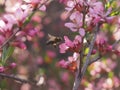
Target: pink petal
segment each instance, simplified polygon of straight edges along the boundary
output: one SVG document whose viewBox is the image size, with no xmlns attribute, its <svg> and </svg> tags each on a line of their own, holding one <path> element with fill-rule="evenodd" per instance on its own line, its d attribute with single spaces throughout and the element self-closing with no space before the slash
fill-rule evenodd
<svg viewBox="0 0 120 90">
<path fill-rule="evenodd" d="M 79 34 L 83 37 L 85 34 L 85 30 L 82 28 L 79 29 Z"/>
<path fill-rule="evenodd" d="M 46 11 L 46 6 L 44 4 L 43 6 L 39 8 L 39 10 L 44 11 Z"/>
<path fill-rule="evenodd" d="M 65 53 L 66 51 L 69 47 L 66 46 L 64 42 L 63 44 L 61 44 L 59 45 L 60 51 L 60 53 Z"/>
<path fill-rule="evenodd" d="M 75 38 L 75 40 L 79 41 L 80 43 L 82 41 L 82 37 L 79 35 L 78 34 Z"/>
<path fill-rule="evenodd" d="M 76 26 L 74 23 L 65 23 L 65 25 L 68 29 L 69 27 L 71 31 L 76 32 L 77 31 Z"/>
</svg>

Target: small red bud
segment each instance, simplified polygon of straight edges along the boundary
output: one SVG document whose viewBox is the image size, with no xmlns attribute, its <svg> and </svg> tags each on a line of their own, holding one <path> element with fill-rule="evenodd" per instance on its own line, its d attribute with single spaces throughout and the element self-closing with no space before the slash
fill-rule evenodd
<svg viewBox="0 0 120 90">
<path fill-rule="evenodd" d="M 97 50 L 96 52 L 96 49 L 93 49 L 92 54 L 96 54 Z"/>
<path fill-rule="evenodd" d="M 112 49 L 112 46 L 110 45 L 108 46 L 107 46 L 106 50 L 109 51 L 113 50 Z"/>
<path fill-rule="evenodd" d="M 14 63 L 11 63 L 10 66 L 11 68 L 15 68 L 16 67 L 16 63 L 12 62 Z"/>
</svg>

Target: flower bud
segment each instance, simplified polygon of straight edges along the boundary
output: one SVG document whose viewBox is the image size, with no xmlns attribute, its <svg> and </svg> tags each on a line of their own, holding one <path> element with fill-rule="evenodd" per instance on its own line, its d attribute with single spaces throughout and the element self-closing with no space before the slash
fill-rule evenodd
<svg viewBox="0 0 120 90">
<path fill-rule="evenodd" d="M 15 64 L 14 62 L 10 64 L 10 68 L 15 68 L 16 66 L 16 62 Z"/>
<path fill-rule="evenodd" d="M 96 54 L 97 50 L 96 52 L 96 49 L 93 49 L 92 54 Z"/>
</svg>

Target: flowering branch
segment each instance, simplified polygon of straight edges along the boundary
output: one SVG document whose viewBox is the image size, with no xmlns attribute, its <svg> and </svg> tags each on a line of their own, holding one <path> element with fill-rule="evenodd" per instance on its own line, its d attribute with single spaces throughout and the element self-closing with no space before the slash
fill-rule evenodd
<svg viewBox="0 0 120 90">
<path fill-rule="evenodd" d="M 90 58 L 94 45 L 97 34 L 98 30 L 99 32 L 100 24 L 97 24 L 96 27 L 93 37 L 93 38 L 89 46 L 89 51 L 86 57 L 86 61 L 83 67 L 82 66 L 82 70 L 80 74 L 79 73 L 79 72 L 76 73 L 75 82 L 74 83 L 73 90 L 78 90 L 79 86 L 80 83 L 84 75 L 86 70 L 89 65 L 89 62 Z"/>
<path fill-rule="evenodd" d="M 37 10 L 37 7 L 35 7 L 32 11 L 32 12 L 28 17 L 24 23 L 23 26 L 21 27 L 21 26 L 8 38 L 0 47 L 0 49 L 4 47 L 16 34 L 18 32 L 23 29 L 22 28 L 24 26 L 25 27 L 30 21 L 32 17 L 35 13 Z M 38 8 L 42 7 L 42 5 L 44 5 L 50 0 L 45 0 L 44 3 L 40 4 L 40 6 Z"/>
<path fill-rule="evenodd" d="M 4 47 L 16 34 L 17 32 L 21 30 L 20 26 L 7 40 L 0 46 L 0 49 Z"/>
</svg>

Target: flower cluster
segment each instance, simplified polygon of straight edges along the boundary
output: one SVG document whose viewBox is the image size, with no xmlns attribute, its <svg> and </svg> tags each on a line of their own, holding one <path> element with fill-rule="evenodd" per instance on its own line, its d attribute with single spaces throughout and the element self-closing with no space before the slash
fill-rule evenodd
<svg viewBox="0 0 120 90">
<path fill-rule="evenodd" d="M 89 47 L 95 32 L 95 30 L 98 24 L 100 25 L 100 26 L 97 32 L 94 45 L 90 56 L 89 58 L 93 58 L 95 54 L 96 55 L 100 54 L 101 57 L 108 53 L 109 52 L 115 53 L 116 55 L 120 55 L 120 50 L 118 50 L 119 46 L 117 49 L 115 48 L 114 47 L 115 44 L 112 45 L 108 43 L 109 40 L 107 36 L 108 31 L 102 30 L 103 28 L 106 29 L 105 25 L 112 24 L 116 22 L 115 19 L 116 17 L 113 15 L 111 14 L 114 12 L 112 6 L 107 7 L 106 5 L 108 4 L 106 0 L 106 4 L 105 5 L 102 1 L 94 0 L 69 0 L 66 2 L 64 2 L 61 0 L 66 6 L 66 11 L 69 17 L 70 22 L 65 23 L 65 27 L 67 27 L 73 33 L 75 37 L 73 41 L 72 41 L 66 36 L 64 36 L 65 43 L 63 43 L 59 45 L 60 51 L 60 53 L 72 52 L 73 53 L 73 56 L 69 56 L 67 61 L 63 60 L 59 61 L 58 65 L 63 68 L 65 68 L 71 71 L 77 72 L 78 74 L 77 70 L 80 71 L 79 68 L 80 67 L 81 69 L 83 62 L 85 65 L 84 61 L 84 57 L 85 59 L 88 53 L 88 51 L 86 50 L 90 49 Z M 111 60 L 112 59 L 106 59 L 106 61 L 97 62 L 91 65 L 90 74 L 90 75 L 95 76 L 97 77 L 95 78 L 94 76 L 94 80 L 98 77 L 100 77 L 100 73 L 105 72 L 109 73 L 110 72 L 116 67 L 116 63 Z M 88 83 L 91 84 L 86 86 L 88 88 L 84 88 L 84 90 L 102 90 L 100 89 L 104 88 L 104 90 L 110 89 L 116 87 L 113 83 L 114 82 L 113 78 L 108 77 L 108 79 L 104 80 L 106 82 L 100 88 L 98 85 L 96 89 L 94 85 L 95 84 Z M 74 55 L 77 53 L 77 56 Z M 112 39 L 114 40 L 113 37 Z M 119 40 L 118 37 L 117 39 Z M 111 83 L 108 82 L 110 81 Z M 117 29 L 118 32 L 118 28 Z M 86 85 L 86 83 L 84 84 Z M 119 23 L 119 20 L 118 21 Z M 115 38 L 115 35 L 114 36 Z M 87 51 L 84 51 L 85 50 Z M 83 58 L 80 58 L 81 57 Z"/>
<path fill-rule="evenodd" d="M 98 49 L 101 53 L 102 54 L 104 54 L 110 52 L 117 54 L 115 55 L 120 55 L 120 51 L 117 49 L 113 49 L 114 46 L 109 44 L 108 42 L 108 38 L 106 37 L 105 32 L 99 32 L 98 36 L 97 34 L 96 43 L 95 44 Z"/>
<path fill-rule="evenodd" d="M 0 51 L 1 49 L 0 56 L 1 60 L 0 61 L 0 72 L 4 72 L 8 70 L 16 67 L 16 63 L 10 63 L 8 64 L 6 63 L 8 58 L 12 53 L 15 50 L 12 48 L 8 48 L 11 47 L 18 47 L 22 49 L 26 49 L 27 48 L 25 42 L 27 40 L 32 41 L 33 38 L 38 34 L 40 34 L 40 28 L 34 25 L 35 20 L 30 17 L 38 10 L 43 11 L 41 12 L 45 11 L 46 7 L 45 6 L 46 1 L 34 0 L 26 0 L 18 2 L 19 1 L 14 1 L 8 0 L 9 1 L 5 1 L 5 14 L 1 15 L 0 22 Z M 41 17 L 39 15 L 35 15 L 37 16 Z M 41 23 L 39 22 L 38 22 L 39 24 Z M 12 6 L 9 6 L 10 5 Z"/>
<path fill-rule="evenodd" d="M 60 48 L 60 53 L 65 53 L 67 51 L 72 51 L 73 53 L 76 52 L 80 52 L 82 49 L 85 43 L 90 44 L 89 41 L 92 39 L 90 38 L 92 34 L 90 33 L 93 32 L 95 28 L 98 23 L 102 25 L 101 26 L 105 23 L 112 23 L 114 19 L 114 16 L 110 16 L 110 14 L 112 11 L 111 7 L 109 7 L 106 11 L 103 4 L 103 3 L 99 1 L 89 0 L 88 1 L 84 0 L 78 0 L 74 1 L 72 0 L 68 0 L 66 4 L 67 7 L 65 8 L 68 14 L 70 14 L 70 21 L 66 23 L 65 22 L 65 26 L 71 30 L 76 35 L 74 41 L 69 40 L 67 36 L 64 36 L 65 43 L 64 43 L 59 46 Z M 105 35 L 101 36 L 99 36 L 103 34 L 101 33 L 99 33 L 96 40 L 96 45 L 99 50 L 99 51 L 103 53 L 104 52 L 110 51 L 118 53 L 117 52 L 119 51 L 112 50 L 112 45 L 110 45 L 107 43 L 107 39 L 102 36 L 106 36 Z M 95 53 L 93 54 L 96 54 L 97 50 L 95 49 L 94 48 Z M 86 40 L 86 42 L 83 41 Z M 76 42 L 77 40 L 77 44 Z"/>
<path fill-rule="evenodd" d="M 62 60 L 56 64 L 58 65 L 56 66 L 59 66 L 63 68 L 67 69 L 73 72 L 75 72 L 78 68 L 78 66 L 80 62 L 79 61 L 79 56 L 80 58 L 79 53 L 74 53 L 73 56 L 69 56 L 68 59 L 68 61 Z"/>
<path fill-rule="evenodd" d="M 16 63 L 8 61 L 8 58 L 13 54 L 12 58 L 16 60 L 19 64 L 18 69 L 18 74 L 24 74 L 25 78 L 28 78 L 28 71 L 31 70 L 29 73 L 32 75 L 34 70 L 36 72 L 38 77 L 39 81 L 36 85 L 48 84 L 48 87 L 45 87 L 45 89 L 52 90 L 64 90 L 63 87 L 66 90 L 69 90 L 71 87 L 70 83 L 71 79 L 70 73 L 64 71 L 62 72 L 57 69 L 53 64 L 57 63 L 56 66 L 61 67 L 73 72 L 75 75 L 75 80 L 73 90 L 78 90 L 80 82 L 82 86 L 80 89 L 85 90 L 112 90 L 120 87 L 120 80 L 114 72 L 113 70 L 116 69 L 117 63 L 115 63 L 115 59 L 119 59 L 116 57 L 120 56 L 120 47 L 118 44 L 120 41 L 120 35 L 119 37 L 120 29 L 120 17 L 116 18 L 115 14 L 117 9 L 113 9 L 117 7 L 117 3 L 112 2 L 120 2 L 115 0 L 58 0 L 54 3 L 59 3 L 59 2 L 64 4 L 67 15 L 64 17 L 64 15 L 62 16 L 62 20 L 66 20 L 66 16 L 69 18 L 64 25 L 67 29 L 69 29 L 72 34 L 70 36 L 65 35 L 63 38 L 63 43 L 59 44 L 60 53 L 64 54 L 68 53 L 67 60 L 63 59 L 59 61 L 59 62 L 55 59 L 58 53 L 53 52 L 44 46 L 44 43 L 41 43 L 45 49 L 43 49 L 39 42 L 41 37 L 45 36 L 44 35 L 41 30 L 43 28 L 41 24 L 44 24 L 44 26 L 51 25 L 51 21 L 60 21 L 58 20 L 53 20 L 49 17 L 46 16 L 42 22 L 43 18 L 39 15 L 45 15 L 43 14 L 46 9 L 46 5 L 51 1 L 53 1 L 50 7 L 53 5 L 55 0 L 4 0 L 5 2 L 3 6 L 6 9 L 2 10 L 7 14 L 1 14 L 0 23 L 0 72 L 1 74 L 12 69 L 16 68 Z M 25 51 L 27 45 L 33 48 Z M 21 65 L 23 62 L 26 66 L 26 63 L 31 64 L 26 67 Z M 56 48 L 58 44 L 56 44 L 53 39 L 53 43 L 55 44 Z M 82 78 L 87 71 L 85 78 Z M 57 80 L 62 83 L 58 84 Z M 58 42 L 62 40 L 61 37 Z M 117 42 L 113 43 L 115 39 Z M 54 25 L 53 28 L 57 28 Z M 19 51 L 23 49 L 23 52 Z M 102 61 L 94 62 L 98 60 Z M 65 85 L 62 86 L 63 82 Z M 50 10 L 51 12 L 55 10 Z M 99 57 L 96 59 L 97 55 Z M 27 41 L 31 41 L 31 42 L 27 42 Z M 24 60 L 28 60 L 24 62 Z M 58 75 L 57 77 L 54 75 Z M 64 86 L 68 86 L 68 88 L 66 87 Z M 32 41 L 33 44 L 31 45 Z M 13 48 L 18 47 L 20 48 Z M 111 34 L 114 33 L 114 35 Z M 48 12 L 49 13 L 49 9 Z"/>
<path fill-rule="evenodd" d="M 62 60 L 59 62 L 59 65 L 63 68 L 65 68 L 71 71 L 76 71 L 77 69 L 78 64 L 77 66 L 78 63 L 76 62 L 79 62 L 79 54 L 81 47 L 81 40 L 82 42 L 81 37 L 80 35 L 77 35 L 74 40 L 75 41 L 71 41 L 67 36 L 64 36 L 65 43 L 63 43 L 60 45 L 59 46 L 61 54 L 62 53 L 66 53 L 64 52 L 69 51 L 73 52 L 73 56 L 68 57 L 68 61 Z"/>
<path fill-rule="evenodd" d="M 23 49 L 26 49 L 26 45 L 24 43 L 28 37 L 34 37 L 39 30 L 38 29 L 34 27 L 32 23 L 31 24 L 29 19 L 31 19 L 30 16 L 31 14 L 35 12 L 35 10 L 39 9 L 43 11 L 45 10 L 45 4 L 43 5 L 41 4 L 45 3 L 45 1 L 33 0 L 23 0 L 26 2 L 16 2 L 14 6 L 9 7 L 12 11 L 8 11 L 8 5 L 10 4 L 6 4 L 6 9 L 7 14 L 5 14 L 1 17 L 0 22 L 0 46 L 1 46 L 5 45 L 3 44 L 8 42 L 5 42 L 13 37 L 14 37 L 14 40 L 11 40 L 13 41 L 8 43 L 11 44 L 11 45 L 19 47 Z M 5 3 L 9 3 L 11 2 L 7 2 Z M 27 24 L 26 26 L 24 25 Z M 29 21 L 29 25 L 28 23 Z"/>
<path fill-rule="evenodd" d="M 59 46 L 60 48 L 60 53 L 65 53 L 66 51 L 70 51 L 79 53 L 81 47 L 81 43 L 82 39 L 81 41 L 81 36 L 77 35 L 74 40 L 75 41 L 71 41 L 67 36 L 64 36 L 65 43 L 63 43 Z"/>
</svg>

